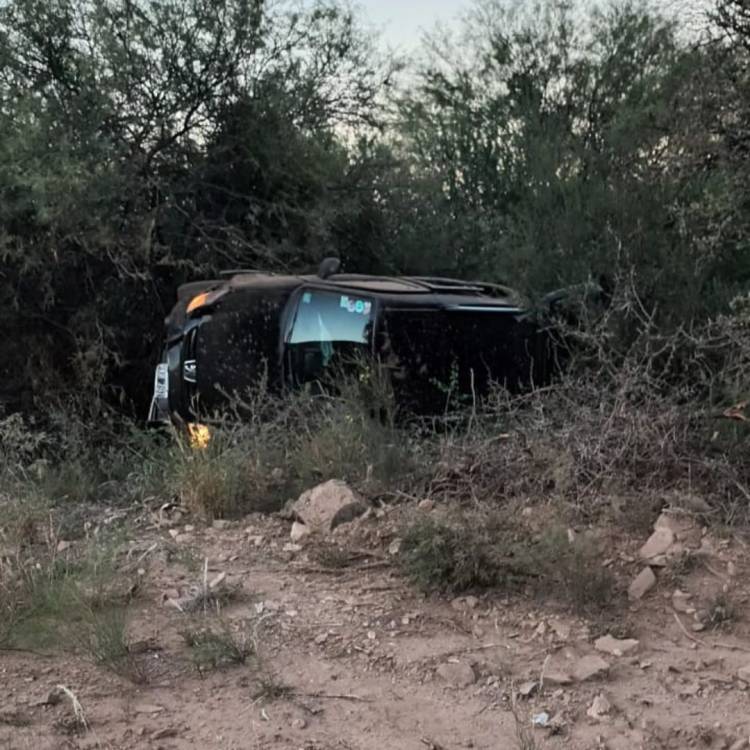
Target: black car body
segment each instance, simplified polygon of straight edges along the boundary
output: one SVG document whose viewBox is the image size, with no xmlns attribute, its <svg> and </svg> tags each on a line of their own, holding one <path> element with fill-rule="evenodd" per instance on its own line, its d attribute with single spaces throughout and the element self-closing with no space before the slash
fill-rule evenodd
<svg viewBox="0 0 750 750">
<path fill-rule="evenodd" d="M 553 354 L 548 334 L 529 311 L 520 308 L 513 290 L 492 284 L 429 277 L 384 277 L 331 273 L 324 262 L 318 275 L 279 275 L 257 272 L 234 272 L 219 280 L 192 283 L 179 288 L 178 301 L 166 321 L 166 339 L 162 361 L 157 368 L 150 422 L 168 419 L 199 423 L 225 406 L 229 399 L 263 380 L 278 392 L 324 378 L 335 362 L 350 361 L 364 354 L 387 367 L 399 408 L 414 414 L 434 414 L 444 411 L 448 394 L 481 397 L 493 383 L 500 383 L 512 390 L 544 381 L 549 377 Z"/>
</svg>

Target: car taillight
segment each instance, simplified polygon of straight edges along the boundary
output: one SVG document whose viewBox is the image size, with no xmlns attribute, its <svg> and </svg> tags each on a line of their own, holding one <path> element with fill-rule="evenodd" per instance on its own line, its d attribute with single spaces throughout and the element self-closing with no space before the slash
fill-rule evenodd
<svg viewBox="0 0 750 750">
<path fill-rule="evenodd" d="M 217 290 L 203 292 L 192 298 L 187 307 L 187 314 L 189 315 L 196 311 L 214 304 L 227 293 L 227 289 L 221 289 Z"/>
</svg>

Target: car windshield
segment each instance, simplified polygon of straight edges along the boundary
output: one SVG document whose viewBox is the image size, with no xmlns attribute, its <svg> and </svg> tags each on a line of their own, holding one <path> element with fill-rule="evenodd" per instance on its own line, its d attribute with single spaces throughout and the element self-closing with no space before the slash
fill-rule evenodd
<svg viewBox="0 0 750 750">
<path fill-rule="evenodd" d="M 357 295 L 345 294 L 316 290 L 305 290 L 299 299 L 292 327 L 287 342 L 287 352 L 292 376 L 298 383 L 318 379 L 335 358 L 345 363 L 347 357 L 352 358 L 368 349 L 372 336 L 373 303 L 371 299 Z"/>
</svg>

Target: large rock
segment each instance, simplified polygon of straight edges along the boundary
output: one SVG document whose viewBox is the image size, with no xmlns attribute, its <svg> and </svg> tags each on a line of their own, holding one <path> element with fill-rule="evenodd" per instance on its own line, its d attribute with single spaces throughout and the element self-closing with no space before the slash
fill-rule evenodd
<svg viewBox="0 0 750 750">
<path fill-rule="evenodd" d="M 303 493 L 295 503 L 291 506 L 291 510 L 295 517 L 312 531 L 327 533 L 342 524 L 350 522 L 365 512 L 367 508 L 365 501 L 343 481 L 331 480 Z"/>
<path fill-rule="evenodd" d="M 702 534 L 702 530 L 700 526 L 692 515 L 680 512 L 670 511 L 672 512 L 663 512 L 656 521 L 654 526 L 654 530 L 667 529 L 673 533 L 675 541 L 682 543 L 685 547 L 692 548 L 699 548 L 701 543 Z"/>
<path fill-rule="evenodd" d="M 670 528 L 664 527 L 658 527 L 653 533 L 646 543 L 641 547 L 639 554 L 642 559 L 647 560 L 666 554 L 675 542 L 675 537 L 673 532 Z"/>
</svg>

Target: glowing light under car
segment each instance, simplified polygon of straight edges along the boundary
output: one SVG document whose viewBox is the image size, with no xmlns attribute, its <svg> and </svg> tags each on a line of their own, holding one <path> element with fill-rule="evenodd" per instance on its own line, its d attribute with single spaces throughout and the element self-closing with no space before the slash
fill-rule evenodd
<svg viewBox="0 0 750 750">
<path fill-rule="evenodd" d="M 197 450 L 204 450 L 208 445 L 211 438 L 211 432 L 209 427 L 205 425 L 197 423 L 190 423 L 187 425 L 189 438 L 190 447 Z"/>
</svg>

